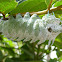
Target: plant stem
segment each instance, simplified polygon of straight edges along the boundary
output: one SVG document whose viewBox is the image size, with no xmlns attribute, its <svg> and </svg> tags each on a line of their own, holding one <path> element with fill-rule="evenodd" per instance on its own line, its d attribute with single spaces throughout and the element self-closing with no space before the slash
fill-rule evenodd
<svg viewBox="0 0 62 62">
<path fill-rule="evenodd" d="M 30 15 L 36 14 L 39 15 L 47 14 L 48 10 L 47 8 L 46 10 L 35 12 L 31 12 Z M 62 9 L 62 4 L 61 6 L 55 7 L 50 9 L 49 12 L 50 13 L 52 13 L 52 11 L 62 10 L 61 7 Z M 21 13 L 22 15 L 23 17 L 25 13 Z"/>
<path fill-rule="evenodd" d="M 49 62 L 50 58 L 50 52 L 47 56 L 47 62 Z M 51 46 L 48 47 L 48 48 L 51 53 Z"/>
<path fill-rule="evenodd" d="M 48 5 L 48 9 L 49 11 L 53 0 L 51 0 L 49 6 Z"/>
<path fill-rule="evenodd" d="M 39 57 L 40 45 L 38 45 L 37 54 L 37 60 L 39 60 Z"/>
</svg>

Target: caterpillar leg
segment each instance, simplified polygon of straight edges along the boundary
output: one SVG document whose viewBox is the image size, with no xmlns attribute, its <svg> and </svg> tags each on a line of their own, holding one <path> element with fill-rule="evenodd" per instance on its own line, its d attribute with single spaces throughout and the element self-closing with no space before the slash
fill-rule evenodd
<svg viewBox="0 0 62 62">
<path fill-rule="evenodd" d="M 51 40 L 49 40 L 47 48 L 49 48 L 50 44 L 51 44 Z"/>
<path fill-rule="evenodd" d="M 52 46 L 55 40 L 55 38 L 52 42 L 51 46 Z"/>
</svg>

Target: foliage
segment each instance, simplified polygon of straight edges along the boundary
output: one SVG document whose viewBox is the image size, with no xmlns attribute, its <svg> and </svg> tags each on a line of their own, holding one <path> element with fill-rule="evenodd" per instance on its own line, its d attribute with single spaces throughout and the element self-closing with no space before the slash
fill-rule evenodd
<svg viewBox="0 0 62 62">
<path fill-rule="evenodd" d="M 58 62 L 56 61 L 61 62 L 62 60 L 62 50 L 61 52 L 62 46 L 62 33 L 57 36 L 53 45 L 54 47 L 52 51 L 52 47 L 51 45 L 49 48 L 50 49 L 45 49 L 45 46 L 48 45 L 48 40 L 47 40 L 43 43 L 42 44 L 37 46 L 38 41 L 34 42 L 35 43 L 30 43 L 31 39 L 29 42 L 24 42 L 24 40 L 22 40 L 19 42 L 15 40 L 16 41 L 12 41 L 8 39 L 2 34 L 0 32 L 0 62 L 25 62 L 23 61 L 28 62 L 44 62 L 45 58 L 44 60 L 45 55 L 44 54 L 48 55 L 53 51 L 56 51 L 57 58 L 52 59 L 50 58 L 49 62 Z M 10 15 L 13 15 L 19 13 L 31 12 L 42 11 L 47 9 L 51 0 L 16 0 L 18 1 L 14 0 L 0 0 L 0 13 L 1 13 L 8 17 Z M 51 7 L 52 7 L 53 4 L 55 7 L 62 6 L 62 1 L 60 0 L 53 0 Z M 61 21 L 62 19 L 61 15 L 62 17 L 62 10 L 57 10 L 53 12 L 56 14 L 54 15 L 58 18 L 61 18 Z M 43 14 L 44 15 L 39 15 L 41 18 L 45 15 Z M 1 19 L 0 20 L 2 19 L 2 16 L 0 16 Z M 7 15 L 8 13 L 8 16 Z M 47 62 L 47 59 L 46 60 Z"/>
<path fill-rule="evenodd" d="M 0 0 L 0 11 L 4 13 L 5 14 L 9 13 L 11 11 L 16 7 L 17 4 L 18 3 L 13 0 Z M 10 2 L 10 3 L 9 4 L 9 2 Z"/>
</svg>

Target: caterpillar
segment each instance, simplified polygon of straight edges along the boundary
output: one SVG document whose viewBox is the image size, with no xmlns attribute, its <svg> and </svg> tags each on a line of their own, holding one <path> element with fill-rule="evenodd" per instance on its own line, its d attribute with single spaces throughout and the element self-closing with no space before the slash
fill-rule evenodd
<svg viewBox="0 0 62 62">
<path fill-rule="evenodd" d="M 15 40 L 19 41 L 23 39 L 25 40 L 23 41 L 27 41 L 31 40 L 30 44 L 31 43 L 36 42 L 38 40 L 39 40 L 38 45 L 46 41 L 47 40 L 49 40 L 49 46 L 52 40 L 53 42 L 51 43 L 53 43 L 55 39 L 62 31 L 62 25 L 59 23 L 62 23 L 62 21 L 58 18 L 57 18 L 53 15 L 49 14 L 49 17 L 47 13 L 46 15 L 42 17 L 42 20 L 37 14 L 33 14 L 31 17 L 28 11 L 24 16 L 23 18 L 21 15 L 22 14 L 17 14 L 15 19 L 13 16 L 9 16 L 11 17 L 6 21 L 2 20 L 4 21 L 0 21 L 0 32 L 2 32 L 6 38 L 7 37 L 9 39 L 13 40 L 17 39 Z"/>
</svg>

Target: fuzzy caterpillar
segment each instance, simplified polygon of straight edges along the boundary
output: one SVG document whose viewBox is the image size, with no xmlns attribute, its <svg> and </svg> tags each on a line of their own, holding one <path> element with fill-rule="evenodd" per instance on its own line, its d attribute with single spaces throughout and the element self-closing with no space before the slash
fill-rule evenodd
<svg viewBox="0 0 62 62">
<path fill-rule="evenodd" d="M 2 34 L 6 35 L 4 36 L 12 40 L 16 40 L 15 39 L 18 41 L 22 40 L 23 38 L 25 42 L 26 41 L 27 41 L 31 40 L 31 44 L 32 43 L 38 40 L 39 40 L 38 44 L 40 44 L 44 42 L 46 41 L 44 40 L 49 40 L 49 44 L 50 46 L 50 42 L 53 41 L 54 43 L 54 41 L 58 34 L 59 35 L 62 31 L 62 25 L 60 25 L 61 20 L 58 18 L 57 19 L 54 15 L 50 15 L 49 13 L 49 17 L 47 13 L 46 15 L 42 17 L 42 19 L 35 14 L 33 14 L 30 18 L 30 14 L 27 12 L 24 16 L 23 18 L 20 14 L 19 14 L 16 15 L 16 18 L 12 17 L 14 16 L 10 16 L 9 20 L 5 21 L 1 23 L 0 24 L 0 31 L 4 33 Z"/>
</svg>

